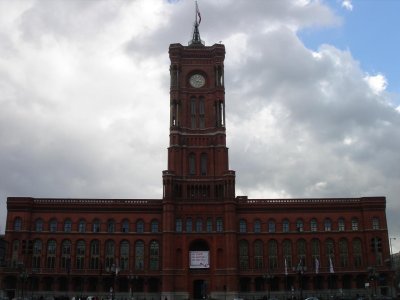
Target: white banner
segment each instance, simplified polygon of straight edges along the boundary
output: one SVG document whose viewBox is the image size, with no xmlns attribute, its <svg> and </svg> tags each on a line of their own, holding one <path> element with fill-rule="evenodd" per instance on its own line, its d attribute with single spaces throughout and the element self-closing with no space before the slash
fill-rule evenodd
<svg viewBox="0 0 400 300">
<path fill-rule="evenodd" d="M 189 252 L 190 256 L 190 260 L 189 262 L 190 266 L 189 267 L 193 269 L 197 269 L 208 268 L 210 267 L 209 264 L 210 263 L 209 258 L 209 251 L 191 251 Z"/>
</svg>

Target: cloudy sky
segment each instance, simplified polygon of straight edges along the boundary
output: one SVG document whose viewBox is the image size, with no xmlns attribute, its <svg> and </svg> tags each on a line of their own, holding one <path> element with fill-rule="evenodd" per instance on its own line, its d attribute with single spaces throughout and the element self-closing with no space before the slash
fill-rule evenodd
<svg viewBox="0 0 400 300">
<path fill-rule="evenodd" d="M 207 46 L 222 41 L 227 51 L 225 63 L 228 146 L 230 150 L 230 168 L 237 171 L 237 195 L 247 195 L 251 198 L 386 196 L 390 237 L 399 237 L 393 243 L 394 250 L 400 250 L 400 128 L 400 72 L 398 67 L 399 37 L 394 32 L 400 25 L 394 13 L 400 11 L 400 1 L 392 0 L 369 1 L 255 0 L 198 0 L 202 18 L 200 33 Z M 194 14 L 194 2 L 190 0 L 115 0 L 94 1 L 74 0 L 0 1 L 0 203 L 1 231 L 5 226 L 7 196 L 129 198 L 161 198 L 161 173 L 167 166 L 169 95 L 169 44 L 177 42 L 186 45 L 191 36 Z"/>
</svg>

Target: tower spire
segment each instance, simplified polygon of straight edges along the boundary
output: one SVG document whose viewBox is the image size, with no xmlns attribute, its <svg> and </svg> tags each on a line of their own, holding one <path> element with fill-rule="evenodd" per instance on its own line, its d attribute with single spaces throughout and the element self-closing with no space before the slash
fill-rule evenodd
<svg viewBox="0 0 400 300">
<path fill-rule="evenodd" d="M 201 22 L 201 15 L 198 6 L 197 1 L 195 1 L 195 20 L 194 25 L 193 36 L 191 41 L 189 41 L 189 45 L 195 46 L 198 45 L 204 45 L 204 43 L 201 39 L 200 37 L 199 26 Z"/>
</svg>

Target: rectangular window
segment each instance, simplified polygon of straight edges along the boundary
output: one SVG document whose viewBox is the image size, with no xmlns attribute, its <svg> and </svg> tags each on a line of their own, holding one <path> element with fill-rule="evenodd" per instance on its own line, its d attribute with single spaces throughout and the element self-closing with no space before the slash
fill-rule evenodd
<svg viewBox="0 0 400 300">
<path fill-rule="evenodd" d="M 338 225 L 338 230 L 341 231 L 345 231 L 345 224 L 343 219 L 340 219 Z"/>
<path fill-rule="evenodd" d="M 268 223 L 268 231 L 271 233 L 275 232 L 275 222 L 271 221 Z"/>
<path fill-rule="evenodd" d="M 285 232 L 289 232 L 289 222 L 286 220 L 285 220 L 282 225 L 282 231 Z"/>
<path fill-rule="evenodd" d="M 207 232 L 212 232 L 212 219 L 210 218 L 207 219 L 206 228 Z"/>
<path fill-rule="evenodd" d="M 216 223 L 216 231 L 219 232 L 223 232 L 223 222 L 222 218 L 217 218 Z"/>
<path fill-rule="evenodd" d="M 205 126 L 205 109 L 204 98 L 201 97 L 199 103 L 199 126 L 200 128 L 204 128 Z"/>
<path fill-rule="evenodd" d="M 356 220 L 352 220 L 352 229 L 353 231 L 357 231 L 358 229 L 358 221 Z"/>
<path fill-rule="evenodd" d="M 189 217 L 186 221 L 186 232 L 192 232 L 192 219 L 190 218 Z"/>
<path fill-rule="evenodd" d="M 357 267 L 361 267 L 362 265 L 362 259 L 360 254 L 355 254 L 354 257 L 354 266 Z"/>
<path fill-rule="evenodd" d="M 201 219 L 197 219 L 196 222 L 196 232 L 202 232 L 203 230 L 203 223 Z"/>
<path fill-rule="evenodd" d="M 50 232 L 56 232 L 57 230 L 57 222 L 52 221 L 50 224 Z"/>
<path fill-rule="evenodd" d="M 176 219 L 176 232 L 182 232 L 182 219 Z"/>
<path fill-rule="evenodd" d="M 380 229 L 379 220 L 378 218 L 373 218 L 372 221 L 372 227 L 375 231 L 376 230 Z"/>
<path fill-rule="evenodd" d="M 196 100 L 195 98 L 191 98 L 190 106 L 191 116 L 191 128 L 196 128 Z"/>
<path fill-rule="evenodd" d="M 76 258 L 76 268 L 79 269 L 84 269 L 84 257 L 82 257 L 80 256 Z"/>
</svg>

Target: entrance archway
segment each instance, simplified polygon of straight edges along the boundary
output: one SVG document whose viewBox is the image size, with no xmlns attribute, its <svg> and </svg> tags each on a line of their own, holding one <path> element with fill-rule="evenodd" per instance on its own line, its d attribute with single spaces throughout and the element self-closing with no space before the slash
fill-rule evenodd
<svg viewBox="0 0 400 300">
<path fill-rule="evenodd" d="M 207 282 L 204 280 L 194 280 L 193 283 L 193 298 L 196 300 L 202 299 L 206 299 L 207 297 Z"/>
</svg>

